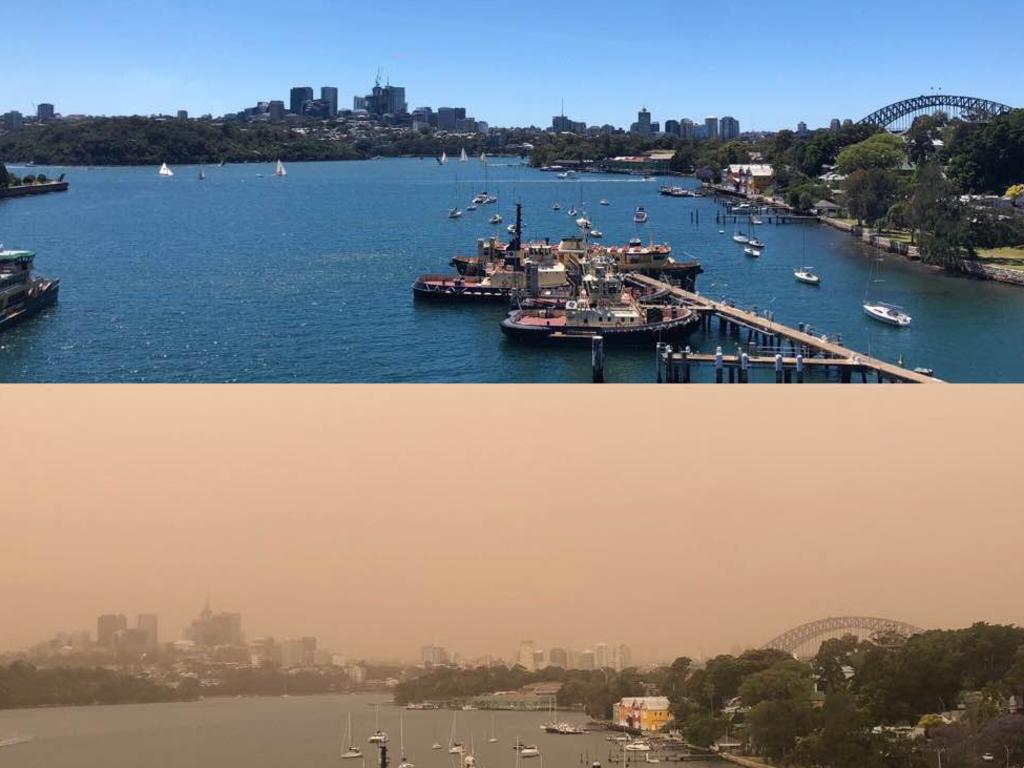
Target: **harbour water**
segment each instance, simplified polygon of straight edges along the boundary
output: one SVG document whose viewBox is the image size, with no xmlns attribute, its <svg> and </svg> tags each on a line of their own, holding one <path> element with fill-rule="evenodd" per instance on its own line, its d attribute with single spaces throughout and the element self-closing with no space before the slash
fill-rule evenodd
<svg viewBox="0 0 1024 768">
<path fill-rule="evenodd" d="M 638 234 L 632 211 L 643 204 L 651 216 L 640 236 L 670 242 L 677 257 L 693 256 L 705 265 L 697 289 L 710 296 L 774 311 L 779 322 L 809 323 L 820 333 L 841 334 L 845 345 L 886 360 L 934 369 L 942 379 L 963 382 L 1024 382 L 1024 289 L 954 277 L 873 250 L 848 235 L 817 225 L 764 225 L 755 229 L 768 246 L 760 259 L 750 259 L 716 222 L 713 200 L 659 197 L 658 184 L 624 176 L 586 175 L 571 181 L 524 167 L 517 160 L 492 158 L 486 185 L 501 201 L 449 221 L 448 208 L 465 205 L 486 186 L 484 169 L 477 160 L 440 166 L 432 160 L 401 159 L 346 163 L 290 164 L 287 178 L 274 178 L 272 164 L 206 167 L 207 181 L 197 181 L 197 167 L 176 167 L 174 178 L 160 178 L 156 168 L 83 169 L 37 168 L 48 176 L 66 172 L 72 189 L 64 194 L 0 202 L 0 243 L 36 251 L 38 272 L 62 279 L 59 305 L 0 335 L 0 382 L 589 382 L 590 350 L 518 347 L 500 334 L 501 307 L 414 305 L 409 287 L 420 272 L 447 272 L 452 255 L 474 253 L 476 238 L 506 231 L 486 223 L 496 209 L 510 223 L 515 200 L 523 201 L 526 238 L 558 238 L 576 230 L 567 209 L 582 202 L 607 243 L 621 243 Z M 655 376 L 654 350 L 608 350 L 606 377 L 611 382 L 651 382 Z M 901 304 L 915 321 L 903 331 L 878 324 L 862 315 L 864 297 Z M 824 281 L 819 289 L 795 282 L 792 270 L 812 265 Z M 692 347 L 708 351 L 728 340 L 694 335 Z"/>
<path fill-rule="evenodd" d="M 7 768 L 79 768 L 84 765 L 111 768 L 182 768 L 282 767 L 309 768 L 342 765 L 364 768 L 361 759 L 339 761 L 347 717 L 351 712 L 355 745 L 364 752 L 367 768 L 376 767 L 376 748 L 366 741 L 374 729 L 375 709 L 372 704 L 383 699 L 379 695 L 208 699 L 191 703 L 0 711 L 0 742 L 17 735 L 31 740 L 0 749 L 0 764 Z M 489 712 L 480 710 L 456 712 L 457 739 L 475 747 L 478 768 L 514 768 L 516 737 L 541 749 L 542 758 L 520 761 L 529 768 L 589 766 L 595 760 L 607 765 L 612 746 L 600 732 L 577 736 L 561 736 L 542 733 L 538 726 L 548 718 L 545 712 L 496 712 L 493 720 L 498 743 L 490 744 L 492 718 Z M 447 751 L 454 713 L 447 710 L 410 711 L 387 705 L 380 708 L 380 727 L 390 734 L 391 766 L 400 764 L 399 719 L 404 723 L 406 757 L 419 768 L 454 768 L 454 759 Z M 582 714 L 562 712 L 558 720 L 581 724 L 587 721 Z M 686 763 L 694 768 L 709 768 L 710 763 Z M 435 740 L 446 747 L 440 750 L 430 749 Z"/>
</svg>

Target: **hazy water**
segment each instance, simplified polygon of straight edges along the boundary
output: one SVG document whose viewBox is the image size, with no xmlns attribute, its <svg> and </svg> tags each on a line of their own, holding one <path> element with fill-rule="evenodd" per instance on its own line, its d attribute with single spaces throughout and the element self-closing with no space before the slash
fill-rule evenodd
<svg viewBox="0 0 1024 768">
<path fill-rule="evenodd" d="M 445 217 L 456 201 L 463 207 L 485 185 L 482 165 L 399 159 L 367 162 L 291 164 L 287 179 L 272 178 L 270 165 L 207 167 L 208 181 L 196 181 L 197 168 L 177 167 L 174 179 L 158 178 L 155 168 L 69 169 L 70 193 L 0 203 L 0 242 L 37 251 L 39 272 L 62 278 L 60 304 L 53 310 L 0 336 L 0 381 L 99 381 L 556 382 L 589 380 L 589 350 L 547 350 L 514 346 L 499 331 L 503 308 L 414 305 L 409 287 L 418 273 L 444 271 L 453 253 L 474 253 L 476 238 L 495 231 L 486 221 L 496 208 L 488 205 L 456 222 Z M 782 323 L 810 322 L 822 332 L 841 333 L 849 346 L 885 359 L 934 368 L 939 376 L 956 381 L 1024 381 L 1024 289 L 953 277 L 877 253 L 844 234 L 820 226 L 763 226 L 758 229 L 768 248 L 760 260 L 750 260 L 714 222 L 715 204 L 711 201 L 659 197 L 656 184 L 619 176 L 586 176 L 576 183 L 493 159 L 488 187 L 502 197 L 498 209 L 510 223 L 515 198 L 524 201 L 527 237 L 556 239 L 576 229 L 565 211 L 582 198 L 608 243 L 621 243 L 636 233 L 631 214 L 638 203 L 649 208 L 653 235 L 703 262 L 702 293 L 774 310 Z M 606 373 L 612 381 L 653 381 L 654 352 L 610 350 Z M 903 305 L 915 318 L 911 330 L 891 329 L 864 318 L 861 305 L 865 294 Z M 819 290 L 795 282 L 791 271 L 801 265 L 814 265 L 824 280 Z M 718 339 L 694 336 L 693 347 L 712 350 Z M 64 169 L 37 169 L 52 175 Z"/>
<path fill-rule="evenodd" d="M 32 736 L 29 742 L 0 749 L 0 764 L 7 768 L 79 768 L 97 766 L 108 768 L 235 768 L 312 768 L 341 765 L 362 768 L 361 760 L 338 760 L 347 714 L 351 712 L 356 744 L 364 751 L 368 768 L 376 767 L 376 750 L 365 741 L 374 730 L 375 708 L 369 705 L 382 697 L 351 695 L 281 698 L 211 699 L 195 703 L 0 711 L 0 741 L 15 735 Z M 494 721 L 498 744 L 487 743 L 491 733 L 492 714 L 484 711 L 457 712 L 457 737 L 467 745 L 474 742 L 479 768 L 515 768 L 515 753 L 511 748 L 517 737 L 539 746 L 544 759 L 522 760 L 522 766 L 570 768 L 597 760 L 608 766 L 610 746 L 602 732 L 578 736 L 551 736 L 538 729 L 546 713 L 495 712 Z M 380 709 L 381 728 L 389 732 L 393 768 L 400 762 L 399 717 L 404 721 L 406 756 L 419 768 L 453 768 L 454 762 L 445 749 L 434 751 L 429 748 L 435 740 L 447 746 L 453 718 L 450 710 L 410 711 L 386 705 Z M 582 714 L 559 713 L 559 720 L 580 723 L 587 721 Z"/>
</svg>

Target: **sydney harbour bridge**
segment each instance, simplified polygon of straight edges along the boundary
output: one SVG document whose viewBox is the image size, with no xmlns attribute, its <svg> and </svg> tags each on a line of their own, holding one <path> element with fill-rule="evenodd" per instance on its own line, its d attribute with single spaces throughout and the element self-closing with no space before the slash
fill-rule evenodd
<svg viewBox="0 0 1024 768">
<path fill-rule="evenodd" d="M 1010 106 L 983 98 L 942 94 L 933 94 L 914 97 L 890 104 L 876 111 L 858 122 L 875 125 L 895 133 L 907 132 L 917 117 L 943 112 L 952 118 L 958 118 L 966 122 L 986 122 L 1013 109 Z"/>
<path fill-rule="evenodd" d="M 869 639 L 877 635 L 894 633 L 906 637 L 924 632 L 925 630 L 905 622 L 875 617 L 830 617 L 805 624 L 791 629 L 768 642 L 764 647 L 792 654 L 798 658 L 806 659 L 815 656 L 822 643 L 829 639 L 839 639 L 847 635 L 854 635 L 861 639 Z"/>
</svg>

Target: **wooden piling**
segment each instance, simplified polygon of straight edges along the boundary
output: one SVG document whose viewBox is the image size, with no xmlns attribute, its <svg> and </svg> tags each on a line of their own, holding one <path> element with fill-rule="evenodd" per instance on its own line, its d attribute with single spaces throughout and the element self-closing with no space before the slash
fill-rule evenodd
<svg viewBox="0 0 1024 768">
<path fill-rule="evenodd" d="M 605 379 L 604 367 L 605 361 L 604 340 L 602 336 L 594 336 L 592 339 L 592 375 L 593 383 L 604 383 Z"/>
</svg>

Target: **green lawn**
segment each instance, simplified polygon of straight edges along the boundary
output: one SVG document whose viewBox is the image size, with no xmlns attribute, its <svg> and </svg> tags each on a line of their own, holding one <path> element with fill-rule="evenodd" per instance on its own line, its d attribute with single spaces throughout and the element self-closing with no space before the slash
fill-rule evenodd
<svg viewBox="0 0 1024 768">
<path fill-rule="evenodd" d="M 990 249 L 978 249 L 978 259 L 984 263 L 1007 268 L 1024 270 L 1024 246 L 1017 247 L 1006 247 Z"/>
</svg>

